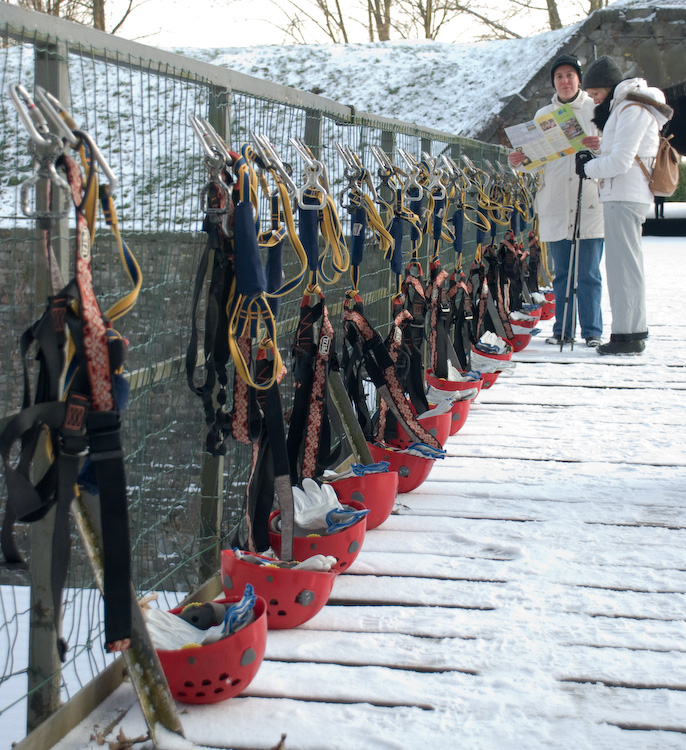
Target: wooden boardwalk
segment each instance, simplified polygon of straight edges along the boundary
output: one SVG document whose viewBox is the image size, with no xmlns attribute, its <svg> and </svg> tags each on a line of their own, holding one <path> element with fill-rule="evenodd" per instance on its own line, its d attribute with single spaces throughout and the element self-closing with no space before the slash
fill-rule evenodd
<svg viewBox="0 0 686 750">
<path fill-rule="evenodd" d="M 417 491 L 399 497 L 394 516 L 366 536 L 361 554 L 349 572 L 338 577 L 330 602 L 313 620 L 297 630 L 269 632 L 266 657 L 255 679 L 242 696 L 212 707 L 184 707 L 181 717 L 188 738 L 209 747 L 271 748 L 285 731 L 287 750 L 510 748 L 686 748 L 686 324 L 683 301 L 686 240 L 648 245 L 650 340 L 645 355 L 633 358 L 602 358 L 582 345 L 562 353 L 539 338 L 516 357 L 517 370 L 480 394 L 463 429 L 447 443 L 448 456 Z M 132 708 L 121 723 L 129 737 L 144 731 L 131 689 L 124 685 L 89 722 L 101 724 L 125 703 Z M 63 750 L 79 747 L 77 730 L 57 746 Z M 666 277 L 658 276 L 660 268 L 677 269 Z"/>
</svg>

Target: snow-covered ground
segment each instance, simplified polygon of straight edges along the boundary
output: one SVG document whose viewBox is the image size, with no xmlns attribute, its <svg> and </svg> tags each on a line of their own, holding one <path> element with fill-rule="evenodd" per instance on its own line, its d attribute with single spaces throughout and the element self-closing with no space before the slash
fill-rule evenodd
<svg viewBox="0 0 686 750">
<path fill-rule="evenodd" d="M 348 572 L 338 577 L 330 601 L 316 617 L 297 630 L 269 631 L 265 661 L 243 695 L 212 706 L 178 706 L 188 741 L 208 747 L 272 748 L 285 732 L 287 750 L 523 749 L 545 748 L 661 750 L 686 747 L 686 574 L 683 569 L 686 534 L 686 332 L 683 313 L 686 238 L 645 238 L 650 337 L 645 354 L 638 357 L 603 357 L 582 345 L 562 351 L 544 343 L 551 322 L 516 359 L 516 371 L 479 395 L 462 430 L 448 440 L 446 458 L 416 491 L 398 497 L 396 514 L 366 536 L 361 554 Z M 59 750 L 93 749 L 92 730 L 114 724 L 108 738 L 146 734 L 132 688 L 125 684 L 55 748 Z M 172 737 L 166 748 L 192 747 Z M 605 299 L 605 332 L 609 334 L 610 314 Z M 673 213 L 686 214 L 683 203 Z"/>
</svg>

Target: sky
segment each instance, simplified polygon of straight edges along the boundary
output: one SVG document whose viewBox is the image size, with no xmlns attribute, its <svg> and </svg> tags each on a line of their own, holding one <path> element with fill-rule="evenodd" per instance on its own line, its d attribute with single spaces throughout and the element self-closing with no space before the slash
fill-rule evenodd
<svg viewBox="0 0 686 750">
<path fill-rule="evenodd" d="M 277 26 L 282 25 L 279 19 L 279 5 L 268 0 L 236 0 L 225 2 L 214 0 L 194 0 L 191 11 L 186 0 L 143 0 L 129 18 L 119 34 L 126 38 L 161 47 L 223 47 L 279 44 L 289 41 Z M 510 24 L 517 33 L 525 36 L 545 29 L 545 13 L 522 14 Z M 439 39 L 446 42 L 467 41 L 471 38 L 468 24 L 462 19 L 444 31 Z M 579 18 L 579 11 L 584 4 L 579 0 L 563 0 L 558 4 L 563 23 L 571 23 Z M 350 24 L 351 42 L 368 42 L 363 28 Z M 112 19 L 128 4 L 128 0 L 107 0 Z M 498 8 L 502 3 L 491 0 L 483 5 Z"/>
</svg>

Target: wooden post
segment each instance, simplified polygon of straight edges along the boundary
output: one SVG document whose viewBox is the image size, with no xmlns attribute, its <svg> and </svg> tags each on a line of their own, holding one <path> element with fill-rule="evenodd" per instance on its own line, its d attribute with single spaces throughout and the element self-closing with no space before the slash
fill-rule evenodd
<svg viewBox="0 0 686 750">
<path fill-rule="evenodd" d="M 128 674 L 135 691 L 154 746 L 157 746 L 156 736 L 160 728 L 183 738 L 184 734 L 173 698 L 156 651 L 149 636 L 133 585 L 131 585 L 132 617 L 131 647 L 122 654 L 128 669 Z M 104 574 L 101 521 L 98 498 L 83 491 L 72 504 L 72 510 L 97 584 L 102 593 L 104 586 Z"/>
</svg>

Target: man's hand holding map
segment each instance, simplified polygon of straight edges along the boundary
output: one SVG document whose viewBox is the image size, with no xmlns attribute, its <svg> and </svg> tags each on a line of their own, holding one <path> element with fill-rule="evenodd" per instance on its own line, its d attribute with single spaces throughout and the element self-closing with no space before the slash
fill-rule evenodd
<svg viewBox="0 0 686 750">
<path fill-rule="evenodd" d="M 575 153 L 586 148 L 582 142 L 586 134 L 570 106 L 565 104 L 551 112 L 521 124 L 504 129 L 514 149 L 523 153 L 526 157 L 521 166 L 528 171 L 535 170 L 556 159 Z"/>
</svg>

